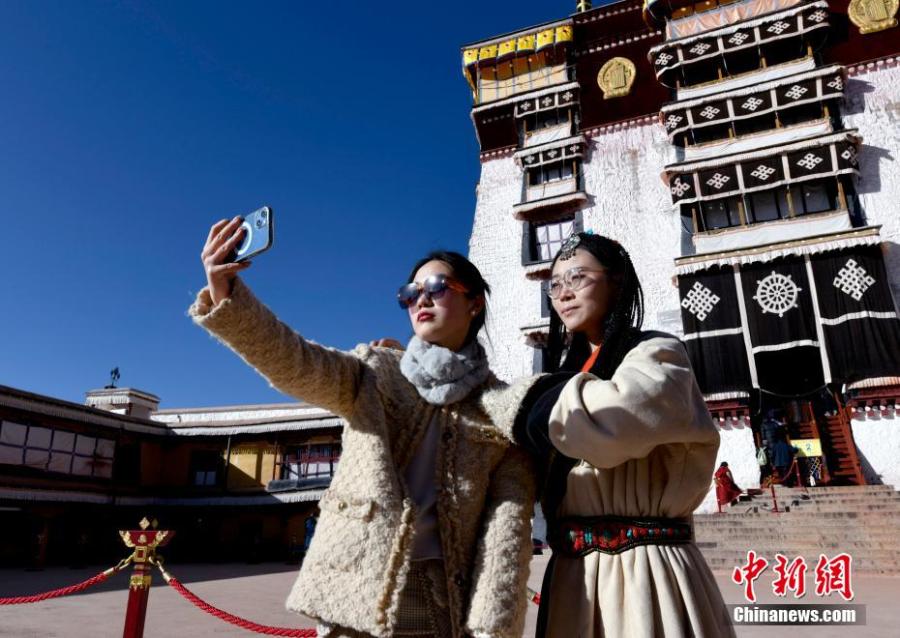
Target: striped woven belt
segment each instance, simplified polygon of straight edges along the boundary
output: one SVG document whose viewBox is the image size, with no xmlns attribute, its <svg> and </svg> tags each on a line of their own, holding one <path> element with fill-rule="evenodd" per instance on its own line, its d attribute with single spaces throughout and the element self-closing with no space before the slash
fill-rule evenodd
<svg viewBox="0 0 900 638">
<path fill-rule="evenodd" d="M 611 516 L 599 517 L 569 517 L 558 520 L 554 526 L 550 542 L 551 548 L 556 552 L 569 557 L 581 557 L 595 551 L 608 554 L 616 554 L 640 545 L 657 544 L 678 544 L 692 542 L 692 529 L 690 523 L 684 519 L 642 517 L 638 518 Z"/>
</svg>

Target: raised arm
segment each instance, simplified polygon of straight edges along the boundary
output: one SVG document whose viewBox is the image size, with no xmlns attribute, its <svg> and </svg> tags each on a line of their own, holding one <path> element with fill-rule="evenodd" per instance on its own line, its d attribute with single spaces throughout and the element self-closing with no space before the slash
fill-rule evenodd
<svg viewBox="0 0 900 638">
<path fill-rule="evenodd" d="M 269 381 L 272 386 L 285 393 L 343 416 L 350 415 L 357 395 L 362 364 L 358 356 L 326 347 L 306 340 L 281 321 L 255 297 L 236 275 L 248 266 L 223 263 L 240 237 L 238 218 L 230 221 L 223 220 L 212 227 L 201 256 L 207 276 L 208 286 L 200 292 L 188 312 L 194 321 L 235 352 Z"/>
<path fill-rule="evenodd" d="M 567 383 L 551 413 L 549 429 L 552 442 L 564 455 L 584 460 L 599 468 L 615 467 L 631 459 L 646 457 L 656 446 L 676 443 L 718 445 L 719 437 L 695 380 L 686 351 L 681 343 L 673 337 L 654 337 L 641 342 L 628 353 L 610 380 L 601 380 L 590 374 L 578 374 Z"/>
</svg>

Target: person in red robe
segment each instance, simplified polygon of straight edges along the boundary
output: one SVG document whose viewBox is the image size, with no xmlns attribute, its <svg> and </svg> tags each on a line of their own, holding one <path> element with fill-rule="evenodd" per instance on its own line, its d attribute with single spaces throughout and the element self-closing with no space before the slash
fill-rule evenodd
<svg viewBox="0 0 900 638">
<path fill-rule="evenodd" d="M 727 462 L 722 462 L 719 468 L 715 473 L 715 478 L 717 501 L 720 506 L 729 505 L 743 493 L 742 489 L 738 487 L 735 483 Z"/>
</svg>

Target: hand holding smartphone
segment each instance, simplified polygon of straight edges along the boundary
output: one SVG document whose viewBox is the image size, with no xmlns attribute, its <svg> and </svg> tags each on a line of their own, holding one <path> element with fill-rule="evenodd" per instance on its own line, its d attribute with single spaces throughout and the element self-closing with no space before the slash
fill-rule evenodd
<svg viewBox="0 0 900 638">
<path fill-rule="evenodd" d="M 271 248 L 274 238 L 274 228 L 272 210 L 268 207 L 263 207 L 243 217 L 237 216 L 232 219 L 223 219 L 212 226 L 200 257 L 207 277 L 208 288 L 212 303 L 216 305 L 230 296 L 234 279 L 238 273 L 251 265 L 249 259 Z"/>
<path fill-rule="evenodd" d="M 271 208 L 266 205 L 257 210 L 245 215 L 239 230 L 243 230 L 243 236 L 239 243 L 225 259 L 225 263 L 239 263 L 248 260 L 272 247 L 274 240 L 274 229 L 273 212 Z"/>
</svg>

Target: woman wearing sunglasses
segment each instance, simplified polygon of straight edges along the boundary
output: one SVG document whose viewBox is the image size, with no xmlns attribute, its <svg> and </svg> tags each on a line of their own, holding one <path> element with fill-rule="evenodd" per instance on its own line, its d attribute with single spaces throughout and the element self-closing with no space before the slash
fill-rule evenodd
<svg viewBox="0 0 900 638">
<path fill-rule="evenodd" d="M 539 458 L 541 499 L 553 555 L 545 574 L 537 632 L 541 638 L 645 638 L 667 636 L 718 638 L 734 635 L 717 584 L 692 538 L 690 515 L 707 494 L 720 440 L 694 377 L 686 351 L 678 339 L 660 332 L 640 332 L 643 310 L 642 290 L 628 253 L 615 241 L 582 232 L 571 237 L 555 257 L 548 289 L 552 303 L 548 356 L 555 373 L 540 380 L 526 398 L 527 415 L 517 420 L 514 436 Z"/>
<path fill-rule="evenodd" d="M 464 635 L 518 638 L 523 631 L 528 567 L 531 553 L 530 522 L 534 495 L 533 472 L 526 454 L 507 442 L 515 415 L 527 386 L 507 387 L 492 375 L 477 336 L 484 323 L 489 288 L 476 267 L 458 253 L 434 252 L 418 262 L 397 296 L 401 307 L 407 313 L 415 334 L 405 351 L 362 345 L 349 353 L 330 349 L 303 338 L 277 319 L 236 275 L 248 266 L 222 263 L 240 239 L 240 218 L 213 225 L 202 254 L 208 283 L 189 311 L 194 320 L 244 359 L 279 390 L 345 417 L 341 462 L 319 505 L 321 512 L 316 532 L 286 605 L 319 621 L 321 637 L 403 636 L 457 638 Z"/>
</svg>

